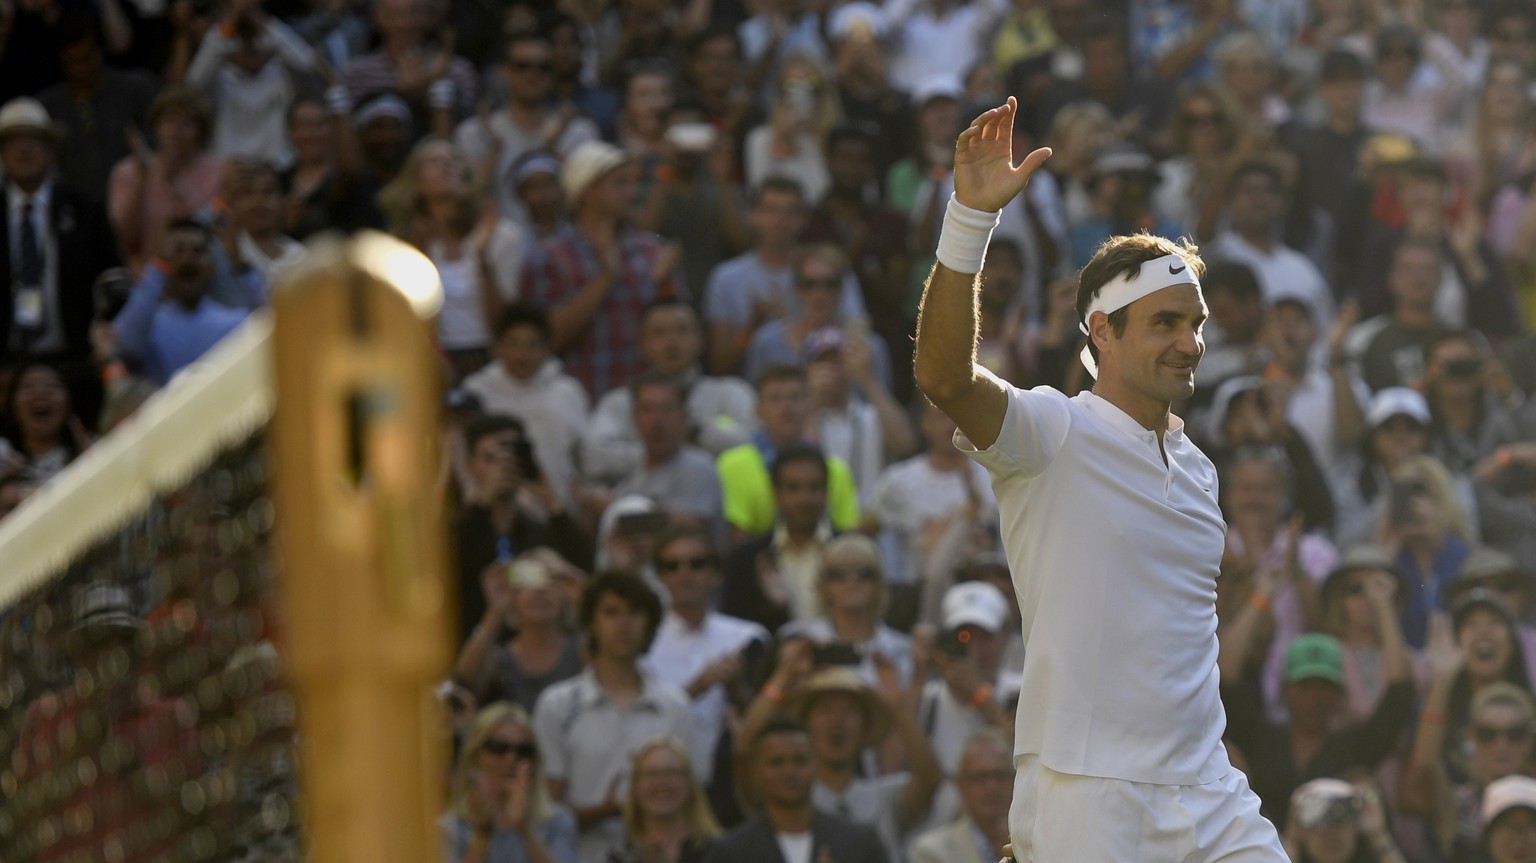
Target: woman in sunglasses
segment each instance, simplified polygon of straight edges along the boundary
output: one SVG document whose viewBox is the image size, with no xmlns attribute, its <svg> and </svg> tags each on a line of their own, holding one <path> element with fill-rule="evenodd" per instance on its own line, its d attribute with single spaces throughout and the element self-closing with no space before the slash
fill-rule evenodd
<svg viewBox="0 0 1536 863">
<path fill-rule="evenodd" d="M 658 737 L 644 744 L 633 756 L 630 789 L 624 803 L 626 846 L 610 853 L 608 863 L 701 863 L 721 830 L 695 777 L 688 752 L 683 742 L 674 737 Z"/>
<path fill-rule="evenodd" d="M 813 662 L 819 665 L 851 665 L 868 686 L 879 686 L 879 661 L 889 663 L 898 672 L 902 687 L 910 686 L 913 664 L 911 638 L 885 624 L 882 619 L 889 597 L 880 551 L 872 539 L 862 534 L 845 534 L 832 539 L 824 549 L 816 586 L 823 615 L 787 624 L 777 633 L 780 641 L 806 637 L 820 646 L 813 653 Z"/>
<path fill-rule="evenodd" d="M 453 863 L 576 863 L 575 820 L 569 810 L 550 800 L 529 716 L 523 708 L 500 701 L 481 710 L 474 719 L 456 766 L 449 811 L 439 821 L 445 844 L 444 859 Z"/>
<path fill-rule="evenodd" d="M 1528 692 L 1512 684 L 1500 682 L 1485 687 L 1473 698 L 1463 743 L 1469 751 L 1470 775 L 1461 781 L 1454 780 L 1442 759 L 1425 763 L 1429 748 L 1415 741 L 1415 760 L 1404 777 L 1401 812 L 1424 817 L 1441 851 L 1451 860 L 1478 859 L 1480 818 L 1485 790 L 1492 783 L 1507 776 L 1525 773 L 1533 752 L 1533 725 L 1536 721 L 1536 706 Z M 1427 733 L 1421 721 L 1421 738 Z"/>
</svg>

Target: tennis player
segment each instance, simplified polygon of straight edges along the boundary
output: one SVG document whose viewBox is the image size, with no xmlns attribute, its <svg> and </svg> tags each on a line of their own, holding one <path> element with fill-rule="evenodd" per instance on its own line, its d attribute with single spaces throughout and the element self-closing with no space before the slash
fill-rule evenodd
<svg viewBox="0 0 1536 863">
<path fill-rule="evenodd" d="M 1225 719 L 1218 692 L 1215 592 L 1225 535 L 1214 464 L 1188 439 L 1170 404 L 1192 395 L 1207 315 L 1199 280 L 1205 266 L 1192 246 L 1142 234 L 1107 240 L 1080 275 L 1077 302 L 1081 328 L 1090 337 L 1082 359 L 1097 380 L 1092 390 L 1070 398 L 1049 386 L 1021 391 L 976 364 L 978 274 L 1000 210 L 1021 192 L 1051 151 L 1038 149 L 1014 166 L 1011 142 L 1017 104 L 1013 98 L 978 117 L 956 142 L 955 184 L 918 321 L 915 368 L 918 386 L 957 423 L 956 444 L 990 471 L 1027 645 L 1015 747 L 1017 775 L 1009 828 L 1018 863 L 1175 863 L 1282 863 L 1287 860 L 1276 831 L 1259 813 L 1260 801 L 1227 757 L 1221 741 Z"/>
</svg>

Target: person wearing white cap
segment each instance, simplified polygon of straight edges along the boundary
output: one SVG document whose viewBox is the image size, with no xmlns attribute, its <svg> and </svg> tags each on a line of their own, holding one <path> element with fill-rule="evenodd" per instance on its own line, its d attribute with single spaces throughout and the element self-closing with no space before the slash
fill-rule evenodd
<svg viewBox="0 0 1536 863">
<path fill-rule="evenodd" d="M 89 330 L 94 311 L 92 286 L 100 273 L 118 264 L 117 244 L 102 206 L 56 182 L 54 168 L 61 132 L 39 102 L 23 96 L 0 105 L 0 199 L 4 205 L 0 228 L 0 356 L 62 352 L 83 356 L 90 352 Z"/>
<path fill-rule="evenodd" d="M 1017 776 L 1009 829 L 1018 861 L 1272 863 L 1288 860 L 1274 827 L 1259 813 L 1260 801 L 1225 754 L 1217 661 L 1215 593 L 1225 541 L 1214 466 L 1187 437 L 1170 404 L 1192 396 L 1207 312 L 1198 284 L 1205 266 L 1191 246 L 1141 234 L 1109 239 L 1080 275 L 1077 306 L 1088 345 L 1081 354 L 1096 386 L 1071 398 L 1047 386 L 1025 391 L 1001 381 L 974 362 L 977 278 L 998 215 L 1052 153 L 1040 148 L 1014 166 L 1012 144 L 1017 104 L 1013 98 L 973 120 L 956 142 L 955 183 L 918 319 L 915 376 L 921 390 L 957 423 L 956 443 L 989 470 L 999 506 L 1002 533 L 1020 604 L 1027 650 L 1015 734 Z"/>
<path fill-rule="evenodd" d="M 565 360 L 567 371 L 585 386 L 595 400 L 634 379 L 644 368 L 638 348 L 642 313 L 651 302 L 687 295 L 677 268 L 681 250 L 657 235 L 634 228 L 629 220 L 636 201 L 636 164 L 622 149 L 602 141 L 589 141 L 576 147 L 563 161 L 561 181 L 572 216 L 573 228 L 546 239 L 530 250 L 522 272 L 522 296 L 548 308 L 552 330 L 551 348 Z"/>
<path fill-rule="evenodd" d="M 1531 863 L 1536 860 L 1536 779 L 1526 776 L 1510 776 L 1492 783 L 1485 792 L 1482 816 L 1484 846 L 1491 863 Z"/>
<path fill-rule="evenodd" d="M 938 675 L 923 685 L 918 710 L 918 725 L 931 742 L 946 779 L 953 780 L 960 769 L 966 741 L 976 732 L 989 728 L 1005 733 L 1011 730 L 1012 712 L 1005 705 L 1019 693 L 1003 690 L 1001 662 L 1013 613 L 1006 597 L 998 587 L 980 580 L 955 584 L 944 595 L 941 605 L 941 630 L 914 633 L 914 641 L 924 646 L 918 652 L 919 660 L 933 663 Z M 954 783 L 946 780 L 930 808 L 928 824 L 946 824 L 958 814 L 960 801 Z"/>
</svg>

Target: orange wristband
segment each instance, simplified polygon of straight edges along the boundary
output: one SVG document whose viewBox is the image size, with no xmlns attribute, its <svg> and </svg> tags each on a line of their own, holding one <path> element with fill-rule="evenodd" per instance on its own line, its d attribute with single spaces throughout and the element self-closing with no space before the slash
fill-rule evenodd
<svg viewBox="0 0 1536 863">
<path fill-rule="evenodd" d="M 104 383 L 110 383 L 127 375 L 127 369 L 121 361 L 115 360 L 103 365 L 101 372 L 101 378 Z"/>
<path fill-rule="evenodd" d="M 990 683 L 984 683 L 973 692 L 970 701 L 972 706 L 979 709 L 985 706 L 991 699 L 994 692 L 994 686 Z"/>
<path fill-rule="evenodd" d="M 785 699 L 785 694 L 782 689 L 770 681 L 762 687 L 761 694 L 776 706 L 784 704 Z"/>
<path fill-rule="evenodd" d="M 1269 611 L 1271 607 L 1271 599 L 1265 594 L 1253 593 L 1249 599 L 1249 604 L 1260 611 Z"/>
</svg>

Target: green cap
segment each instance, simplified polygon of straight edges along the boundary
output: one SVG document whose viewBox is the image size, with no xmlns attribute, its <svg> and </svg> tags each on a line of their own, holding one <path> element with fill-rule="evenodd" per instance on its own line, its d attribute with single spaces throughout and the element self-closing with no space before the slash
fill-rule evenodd
<svg viewBox="0 0 1536 863">
<path fill-rule="evenodd" d="M 1285 679 L 1289 683 L 1318 678 L 1324 679 L 1342 687 L 1344 683 L 1342 650 L 1337 638 L 1321 633 L 1308 633 L 1296 637 L 1287 649 L 1285 659 Z"/>
</svg>

